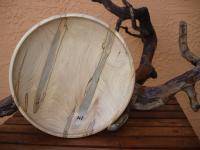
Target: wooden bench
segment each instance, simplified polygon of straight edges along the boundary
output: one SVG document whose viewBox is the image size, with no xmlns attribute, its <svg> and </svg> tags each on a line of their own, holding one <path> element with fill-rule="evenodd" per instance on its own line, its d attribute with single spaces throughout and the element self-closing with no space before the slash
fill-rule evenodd
<svg viewBox="0 0 200 150">
<path fill-rule="evenodd" d="M 84 138 L 74 139 L 68 139 L 58 138 L 44 133 L 40 131 L 27 122 L 23 116 L 18 112 L 4 124 L 0 126 L 0 150 L 29 150 L 27 149 L 36 150 L 50 150 L 83 149 L 125 149 L 123 148 L 132 149 L 172 149 L 176 150 L 181 149 L 200 149 L 200 143 L 188 121 L 186 117 L 182 111 L 179 105 L 176 101 L 173 101 L 168 104 L 155 110 L 149 111 L 132 111 L 131 116 L 129 120 L 126 125 L 116 132 L 112 132 L 104 131 L 99 133 L 95 135 Z"/>
</svg>

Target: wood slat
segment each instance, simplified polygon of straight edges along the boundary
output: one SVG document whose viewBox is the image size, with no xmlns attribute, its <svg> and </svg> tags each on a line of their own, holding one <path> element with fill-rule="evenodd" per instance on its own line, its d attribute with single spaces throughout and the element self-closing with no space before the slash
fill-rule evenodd
<svg viewBox="0 0 200 150">
<path fill-rule="evenodd" d="M 13 143 L 24 144 L 41 145 L 56 146 L 54 145 L 63 146 L 71 146 L 92 147 L 109 147 L 107 148 L 114 147 L 118 147 L 131 148 L 135 147 L 136 148 L 146 148 L 150 147 L 157 148 L 200 148 L 199 140 L 195 137 L 158 137 L 160 138 L 154 137 L 122 137 L 124 138 L 112 136 L 113 137 L 107 137 L 107 136 L 103 138 L 96 135 L 85 138 L 73 139 L 67 139 L 57 138 L 52 136 L 46 135 L 38 135 L 30 134 L 32 135 L 22 134 L 7 134 L 1 133 L 0 136 L 0 143 L 5 143 L 9 144 L 10 143 L 15 144 Z"/>
<path fill-rule="evenodd" d="M 136 119 L 132 118 L 134 119 L 129 119 L 126 125 L 126 126 L 139 127 L 191 127 L 191 126 L 187 120 L 185 119 Z"/>
<path fill-rule="evenodd" d="M 23 117 L 21 113 L 18 111 L 13 115 L 16 117 Z"/>
<path fill-rule="evenodd" d="M 27 122 L 25 118 L 18 112 L 16 113 L 14 117 L 10 118 L 4 125 L 0 126 L 0 145 L 1 149 L 16 149 L 16 150 L 20 149 L 38 149 L 36 150 L 45 149 L 51 150 L 56 149 L 56 150 L 71 149 L 105 149 L 124 149 L 122 148 L 141 150 L 145 150 L 149 149 L 156 150 L 164 149 L 169 150 L 176 150 L 185 149 L 190 150 L 200 149 L 200 144 L 193 130 L 179 106 L 180 105 L 174 104 L 170 104 L 151 111 L 132 111 L 130 118 L 126 124 L 120 130 L 116 132 L 112 132 L 104 131 L 99 133 L 95 135 L 84 138 L 76 139 L 63 139 L 51 136 L 44 133 L 35 128 Z"/>
<path fill-rule="evenodd" d="M 152 126 L 157 127 L 180 127 L 178 126 L 183 127 L 189 127 L 191 126 L 187 120 L 185 119 L 136 119 L 132 118 L 134 119 L 129 119 L 126 125 L 126 126 L 139 127 L 154 127 Z M 13 124 L 18 125 L 26 125 L 31 124 L 23 117 L 14 117 L 10 119 L 4 124 L 15 125 Z"/>
<path fill-rule="evenodd" d="M 178 105 L 178 103 L 176 99 L 177 98 L 173 99 L 167 102 L 167 105 Z"/>
<path fill-rule="evenodd" d="M 31 145 L 15 144 L 1 144 L 1 150 L 8 150 L 9 147 L 9 150 L 30 150 L 28 149 L 35 150 L 69 150 L 67 149 L 74 150 L 114 150 L 112 149 L 119 150 L 123 148 L 100 148 L 94 147 L 96 148 L 88 147 L 67 147 L 67 148 L 64 146 L 53 146 L 37 145 Z M 168 148 L 134 148 L 134 150 L 169 150 Z M 170 148 L 170 150 L 187 150 L 185 149 L 190 150 L 199 150 L 199 148 Z M 126 148 L 126 150 L 133 150 L 133 148 Z"/>
<path fill-rule="evenodd" d="M 29 125 L 30 123 L 23 117 L 13 117 L 9 119 L 4 123 L 6 124 L 10 124 L 23 125 Z"/>
<path fill-rule="evenodd" d="M 126 127 L 126 126 L 116 132 L 110 132 L 106 131 L 102 132 L 99 134 L 96 135 L 98 136 L 139 136 L 164 136 L 189 136 L 194 137 L 195 135 L 191 127 Z M 43 133 L 31 125 L 19 125 L 21 126 L 15 125 L 3 125 L 1 126 L 0 127 L 0 133 L 10 133 L 29 134 L 43 134 Z"/>
<path fill-rule="evenodd" d="M 160 118 L 165 119 L 163 118 L 168 119 L 186 119 L 186 117 L 183 112 L 161 112 L 157 113 L 159 112 L 147 111 L 135 111 L 135 112 L 130 114 L 130 118 L 137 118 L 152 119 Z"/>
<path fill-rule="evenodd" d="M 171 111 L 169 112 L 174 111 L 182 112 L 182 110 L 180 106 L 178 105 L 165 105 L 163 106 L 162 106 L 158 108 L 151 110 L 152 112 L 156 111 L 154 112 L 161 112 L 159 111 L 163 112 L 167 111 L 167 112 Z"/>
<path fill-rule="evenodd" d="M 105 133 L 105 136 L 126 136 L 139 137 L 149 137 L 147 136 L 154 137 L 187 137 L 192 136 L 190 137 L 195 137 L 194 131 L 189 127 L 128 127 L 124 126 L 123 128 L 116 132 L 102 132 Z"/>
<path fill-rule="evenodd" d="M 9 147 L 9 150 L 31 150 L 29 149 L 34 150 L 68 150 L 66 149 L 75 150 L 113 150 L 113 148 L 100 148 L 94 147 L 96 148 L 88 147 L 67 147 L 67 148 L 63 146 L 51 146 L 35 145 L 31 145 L 15 144 L 1 144 L 1 150 L 8 150 Z M 119 149 L 121 148 L 116 148 Z"/>
</svg>

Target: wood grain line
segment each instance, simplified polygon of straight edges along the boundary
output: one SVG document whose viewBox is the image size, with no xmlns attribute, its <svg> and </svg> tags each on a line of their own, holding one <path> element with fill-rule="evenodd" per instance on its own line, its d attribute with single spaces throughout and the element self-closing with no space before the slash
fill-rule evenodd
<svg viewBox="0 0 200 150">
<path fill-rule="evenodd" d="M 41 76 L 38 87 L 37 88 L 36 96 L 34 102 L 33 109 L 33 113 L 36 113 L 38 111 L 40 104 L 44 99 L 46 94 L 46 92 L 48 85 L 49 80 L 50 80 L 54 65 L 55 65 L 56 60 L 58 53 L 60 49 L 60 46 L 62 42 L 64 36 L 67 29 L 66 25 L 67 21 L 66 19 L 62 19 L 58 27 L 58 29 L 55 35 L 52 43 L 51 44 L 46 61 L 42 71 Z"/>
<path fill-rule="evenodd" d="M 94 73 L 88 82 L 85 92 L 85 95 L 83 100 L 82 103 L 79 108 L 79 112 L 76 114 L 78 115 L 76 121 L 75 125 L 80 125 L 81 121 L 82 120 L 83 120 L 86 115 L 86 114 L 91 103 L 97 87 L 100 76 L 105 65 L 107 59 L 111 51 L 114 40 L 114 34 L 112 32 L 108 31 L 106 35 L 105 41 L 103 42 L 102 47 L 103 50 L 102 53 L 100 60 L 94 72 Z"/>
<path fill-rule="evenodd" d="M 28 93 L 26 93 L 25 96 L 25 104 L 24 111 L 27 112 L 28 108 Z"/>
<path fill-rule="evenodd" d="M 17 78 L 18 76 L 17 81 L 15 88 L 16 90 L 16 97 L 18 98 L 19 96 L 19 89 L 20 85 L 21 73 L 24 65 L 25 59 L 27 55 L 28 51 L 28 50 L 27 48 L 23 57 L 22 62 L 18 71 L 18 75 Z M 20 105 L 19 101 L 18 100 L 18 99 L 17 99 L 15 100 L 19 103 L 17 104 Z"/>
</svg>

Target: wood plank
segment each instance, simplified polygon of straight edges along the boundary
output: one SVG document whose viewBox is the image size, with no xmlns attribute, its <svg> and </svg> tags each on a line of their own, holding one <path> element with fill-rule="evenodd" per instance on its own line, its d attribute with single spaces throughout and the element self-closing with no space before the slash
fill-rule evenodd
<svg viewBox="0 0 200 150">
<path fill-rule="evenodd" d="M 170 112 L 177 111 L 178 112 L 182 112 L 182 110 L 180 106 L 178 105 L 166 105 L 159 107 L 149 111 L 158 112 L 166 112 L 164 111 Z M 134 112 L 139 110 L 136 110 L 132 109 L 131 112 Z"/>
<path fill-rule="evenodd" d="M 6 124 L 10 124 L 23 125 L 29 125 L 30 123 L 23 117 L 13 117 L 9 119 L 4 123 Z"/>
<path fill-rule="evenodd" d="M 182 137 L 196 137 L 192 128 L 188 127 L 128 127 L 124 126 L 124 127 L 119 130 L 120 131 L 114 132 L 103 132 L 106 137 L 106 133 L 107 135 L 108 136 L 124 136 L 129 137 L 127 136 L 136 137 L 149 137 L 147 136 L 156 137 L 177 137 L 175 136 Z"/>
<path fill-rule="evenodd" d="M 188 119 L 129 119 L 126 125 L 126 126 L 139 127 L 170 127 L 189 127 L 191 126 L 187 120 Z M 13 117 L 8 120 L 7 120 L 5 124 L 12 125 L 12 124 L 19 125 L 29 125 L 30 123 L 23 117 Z"/>
<path fill-rule="evenodd" d="M 116 149 L 114 150 L 118 150 L 122 149 L 120 147 L 118 148 L 103 148 L 93 147 L 95 148 L 89 147 L 73 147 L 57 146 L 52 146 L 36 145 L 25 145 L 19 144 L 21 145 L 17 144 L 1 144 L 1 150 L 8 150 L 9 147 L 9 150 L 30 150 L 28 149 L 35 150 L 68 150 L 66 149 L 75 150 L 111 150 Z M 155 148 L 134 148 L 134 150 L 155 150 Z M 170 148 L 170 150 L 187 150 L 183 148 L 182 148 Z M 156 150 L 169 150 L 168 148 L 156 148 Z M 199 148 L 188 148 L 186 149 L 189 150 L 199 150 Z M 133 150 L 128 148 L 127 148 L 126 150 Z"/>
<path fill-rule="evenodd" d="M 137 118 L 154 119 L 158 118 L 162 119 L 160 118 L 165 119 L 163 118 L 168 119 L 184 119 L 187 117 L 182 113 L 184 112 L 161 112 L 157 113 L 159 112 L 147 111 L 135 111 L 135 112 L 130 114 L 130 118 Z"/>
<path fill-rule="evenodd" d="M 139 127 L 189 127 L 191 126 L 187 120 L 188 119 L 129 119 L 126 125 L 126 126 Z M 11 118 L 10 120 L 12 120 Z"/>
<path fill-rule="evenodd" d="M 14 114 L 14 117 L 23 117 L 21 113 L 18 111 Z"/>
<path fill-rule="evenodd" d="M 56 146 L 51 146 L 35 145 L 31 145 L 15 144 L 1 144 L 1 150 L 8 150 L 9 147 L 9 150 L 31 150 L 29 149 L 34 150 L 68 150 L 66 149 L 75 150 L 112 150 L 112 148 L 102 148 L 94 147 L 96 148 L 88 147 L 72 147 L 68 146 L 70 147 Z M 116 148 L 119 149 L 121 148 Z"/>
<path fill-rule="evenodd" d="M 104 131 L 93 136 L 88 137 L 83 139 L 67 139 L 65 140 L 47 135 L 30 125 L 26 121 L 21 115 L 20 113 L 15 114 L 19 117 L 15 116 L 9 120 L 8 119 L 8 124 L 3 125 L 0 129 L 0 143 L 3 143 L 10 147 L 10 143 L 20 145 L 19 149 L 31 148 L 36 149 L 48 148 L 52 149 L 57 148 L 62 150 L 63 147 L 72 149 L 79 148 L 79 147 L 84 149 L 91 148 L 109 148 L 113 149 L 119 148 L 140 149 L 172 149 L 176 150 L 181 149 L 200 149 L 200 144 L 191 127 L 184 115 L 182 111 L 177 111 L 178 105 L 168 105 L 163 112 L 162 107 L 155 111 L 134 111 L 131 117 L 125 126 L 117 132 L 113 132 Z M 5 137 L 9 142 L 9 143 L 4 142 Z M 39 137 L 40 141 L 34 140 Z M 19 125 L 14 125 L 15 122 Z M 24 141 L 20 143 L 20 141 Z"/>
<path fill-rule="evenodd" d="M 19 125 L 14 125 L 10 124 L 6 124 L 1 128 L 0 126 L 0 143 L 12 144 L 17 143 L 23 147 L 23 145 L 32 145 L 28 147 L 44 146 L 44 147 L 65 147 L 65 148 L 69 147 L 73 149 L 76 146 L 86 148 L 86 147 L 97 148 L 116 148 L 153 149 L 187 149 L 199 149 L 200 145 L 198 140 L 188 122 L 185 118 L 181 118 L 184 116 L 183 112 L 155 112 L 151 111 L 145 112 L 138 111 L 132 114 L 138 114 L 138 117 L 129 119 L 128 123 L 121 129 L 117 132 L 112 133 L 105 131 L 95 135 L 86 138 L 80 139 L 65 139 L 65 140 L 51 136 L 47 135 L 40 131 L 30 125 L 20 125 L 20 121 L 22 123 L 26 121 L 18 112 L 18 116 L 22 117 L 14 117 L 9 120 L 14 120 L 13 123 L 19 122 Z M 174 113 L 176 117 L 171 117 Z M 6 143 L 6 138 L 9 143 Z M 41 140 L 34 140 L 38 138 Z M 1 133 L 5 131 L 7 133 Z M 182 116 L 178 119 L 176 118 Z"/>
<path fill-rule="evenodd" d="M 178 105 L 178 103 L 176 99 L 174 99 L 170 100 L 167 104 L 168 105 Z"/>
<path fill-rule="evenodd" d="M 184 92 L 180 92 L 182 93 L 177 94 L 178 101 L 180 105 L 188 119 L 188 120 L 190 123 L 195 132 L 199 139 L 200 141 L 200 110 L 196 112 L 194 112 L 191 108 L 188 97 L 186 95 Z M 196 90 L 198 98 L 199 101 L 200 99 L 200 90 L 197 90 Z M 197 82 L 196 87 L 197 88 L 199 88 L 200 89 L 200 82 Z"/>
<path fill-rule="evenodd" d="M 187 136 L 194 137 L 195 136 L 193 131 L 191 127 L 128 127 L 124 126 L 123 128 L 116 132 L 111 132 L 105 131 L 98 134 L 96 135 L 101 136 L 141 136 L 181 136 Z M 34 134 L 43 134 L 43 133 L 31 125 L 3 125 L 1 126 L 0 127 L 0 132 L 3 133 L 9 133 Z"/>
<path fill-rule="evenodd" d="M 15 144 L 13 143 L 22 144 L 42 145 L 55 146 L 55 145 L 62 146 L 78 146 L 89 147 L 93 147 L 95 146 L 105 148 L 103 147 L 108 147 L 108 148 L 112 147 L 131 148 L 135 147 L 136 148 L 149 148 L 147 147 L 156 148 L 200 148 L 199 140 L 195 137 L 158 137 L 160 138 L 154 137 L 122 137 L 124 138 L 118 137 L 106 137 L 102 138 L 96 135 L 85 138 L 73 139 L 69 139 L 57 138 L 52 136 L 46 135 L 38 135 L 30 134 L 32 135 L 20 134 L 7 134 L 1 133 L 0 136 L 0 143 L 5 143 L 9 144 L 10 143 Z"/>
<path fill-rule="evenodd" d="M 168 111 L 168 112 L 171 111 L 169 112 L 174 111 L 180 111 L 178 112 L 182 111 L 181 107 L 178 105 L 166 105 L 162 106 L 158 108 L 151 110 L 152 111 L 158 112 L 163 111 L 161 112 Z"/>
<path fill-rule="evenodd" d="M 14 133 L 29 134 L 37 134 L 35 133 L 39 134 L 43 134 L 43 132 L 42 132 L 36 128 L 31 125 L 1 125 L 0 128 L 0 132 L 3 133 Z"/>
</svg>

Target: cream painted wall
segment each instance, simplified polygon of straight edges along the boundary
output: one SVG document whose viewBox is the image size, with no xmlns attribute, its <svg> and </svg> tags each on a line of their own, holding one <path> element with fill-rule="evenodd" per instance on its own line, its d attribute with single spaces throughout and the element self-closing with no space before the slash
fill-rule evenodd
<svg viewBox="0 0 200 150">
<path fill-rule="evenodd" d="M 158 39 L 158 45 L 153 63 L 158 72 L 159 77 L 155 80 L 150 80 L 145 84 L 153 86 L 160 84 L 184 72 L 193 67 L 182 58 L 179 52 L 178 41 L 179 21 L 184 20 L 188 22 L 189 40 L 188 38 L 189 46 L 193 52 L 200 56 L 200 0 L 134 0 L 130 0 L 135 7 L 147 6 L 149 9 L 153 24 L 157 33 Z M 89 0 L 0 0 L 0 99 L 8 95 L 9 95 L 8 78 L 8 73 L 9 63 L 13 50 L 20 39 L 27 30 L 39 21 L 48 17 L 66 12 L 78 12 L 88 14 L 96 17 L 106 22 L 114 28 L 116 19 L 116 17 L 105 10 L 103 6 L 96 3 L 93 3 Z M 142 50 L 142 44 L 140 40 L 120 32 L 123 36 L 129 47 L 134 58 L 135 65 L 137 66 L 139 62 Z M 185 102 L 184 106 L 188 104 L 186 96 L 182 95 L 178 100 Z M 200 82 L 197 86 L 198 93 L 200 94 Z M 113 0 L 120 4 L 121 4 L 120 0 Z"/>
</svg>

